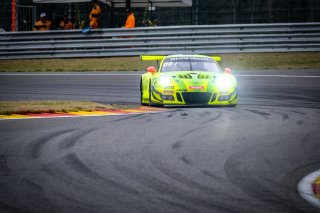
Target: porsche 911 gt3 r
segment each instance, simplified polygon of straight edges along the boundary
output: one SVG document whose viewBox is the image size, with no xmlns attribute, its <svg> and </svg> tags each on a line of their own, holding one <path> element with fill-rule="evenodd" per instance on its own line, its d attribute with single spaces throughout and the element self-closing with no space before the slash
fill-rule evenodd
<svg viewBox="0 0 320 213">
<path fill-rule="evenodd" d="M 231 70 L 227 68 L 223 73 L 217 61 L 221 61 L 221 57 L 216 56 L 212 57 L 201 55 L 170 55 L 168 56 L 141 56 L 141 60 L 150 60 L 161 61 L 158 71 L 155 67 L 148 67 L 147 71 L 148 72 L 142 75 L 140 84 L 141 98 L 141 104 L 144 105 L 156 106 L 171 105 L 211 105 L 232 106 L 236 105 L 238 101 L 237 92 L 237 82 L 235 77 L 231 74 Z"/>
</svg>

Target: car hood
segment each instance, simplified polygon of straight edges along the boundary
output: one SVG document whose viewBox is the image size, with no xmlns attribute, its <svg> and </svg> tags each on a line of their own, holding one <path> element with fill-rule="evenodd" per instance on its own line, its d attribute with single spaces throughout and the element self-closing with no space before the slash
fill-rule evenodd
<svg viewBox="0 0 320 213">
<path fill-rule="evenodd" d="M 200 71 L 189 71 L 181 72 L 183 71 L 180 71 L 176 72 L 166 72 L 161 74 L 164 75 L 169 76 L 175 79 L 186 80 L 204 80 L 213 79 L 222 74 L 223 73 L 216 73 Z"/>
<path fill-rule="evenodd" d="M 179 71 L 177 72 L 171 72 L 159 73 L 155 76 L 154 81 L 154 85 L 158 91 L 164 90 L 168 90 L 172 89 L 177 91 L 200 92 L 211 92 L 216 90 L 219 79 L 229 79 L 232 83 L 232 87 L 229 87 L 231 91 L 236 85 L 236 80 L 234 76 L 230 74 L 227 74 L 222 72 L 218 73 L 198 71 L 187 71 L 185 72 Z M 166 84 L 161 83 L 162 76 L 170 77 L 170 83 Z"/>
</svg>

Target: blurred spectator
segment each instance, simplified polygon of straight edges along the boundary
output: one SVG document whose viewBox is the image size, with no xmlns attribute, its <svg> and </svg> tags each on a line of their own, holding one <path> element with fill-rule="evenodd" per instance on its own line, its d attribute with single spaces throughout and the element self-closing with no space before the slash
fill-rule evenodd
<svg viewBox="0 0 320 213">
<path fill-rule="evenodd" d="M 85 21 L 83 19 L 80 23 L 80 24 L 79 28 L 82 29 L 86 28 L 85 27 Z"/>
<path fill-rule="evenodd" d="M 43 31 L 50 30 L 51 25 L 51 21 L 47 20 L 46 17 L 46 13 L 42 13 L 40 14 L 40 18 L 39 20 L 35 22 L 34 26 L 33 31 Z"/>
<path fill-rule="evenodd" d="M 71 20 L 70 21 L 67 15 L 65 15 L 63 20 L 60 22 L 59 27 L 61 29 L 65 30 L 69 30 L 74 29 L 74 25 Z"/>
<path fill-rule="evenodd" d="M 143 21 L 143 25 L 147 27 L 154 27 L 158 26 L 158 20 L 156 19 L 151 20 L 153 19 L 146 19 Z"/>
<path fill-rule="evenodd" d="M 63 22 L 63 17 L 59 16 L 57 16 L 52 20 L 51 27 L 50 29 L 53 30 L 61 30 L 61 28 L 59 26 L 61 22 L 62 20 Z"/>
<path fill-rule="evenodd" d="M 135 20 L 134 13 L 128 9 L 126 10 L 127 12 L 127 19 L 125 24 L 125 28 L 135 28 Z"/>
<path fill-rule="evenodd" d="M 91 2 L 92 6 L 93 6 L 91 11 L 89 15 L 90 25 L 90 26 L 92 29 L 96 29 L 100 27 L 100 19 L 101 9 L 98 3 L 98 0 L 91 0 Z"/>
</svg>

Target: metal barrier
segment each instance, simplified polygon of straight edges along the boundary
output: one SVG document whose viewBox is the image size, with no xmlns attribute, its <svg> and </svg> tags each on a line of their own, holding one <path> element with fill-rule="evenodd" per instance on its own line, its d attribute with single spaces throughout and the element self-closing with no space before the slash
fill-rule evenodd
<svg viewBox="0 0 320 213">
<path fill-rule="evenodd" d="M 44 58 L 63 58 L 86 57 L 136 56 L 146 54 L 210 54 L 229 53 L 252 52 L 284 52 L 307 51 L 320 51 L 320 23 L 296 23 L 294 24 L 260 24 L 238 25 L 212 25 L 190 26 L 161 27 L 147 28 L 123 29 L 109 29 L 93 30 L 88 33 L 83 33 L 79 30 L 61 31 L 22 32 L 6 33 L 0 33 L 0 59 L 21 59 Z"/>
</svg>

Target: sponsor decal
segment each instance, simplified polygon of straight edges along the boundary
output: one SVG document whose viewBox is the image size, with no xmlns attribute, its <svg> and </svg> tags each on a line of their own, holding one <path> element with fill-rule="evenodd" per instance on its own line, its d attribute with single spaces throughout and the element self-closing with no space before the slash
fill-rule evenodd
<svg viewBox="0 0 320 213">
<path fill-rule="evenodd" d="M 193 62 L 212 62 L 213 60 L 212 58 L 200 57 L 170 57 L 165 59 L 167 63 L 169 61 L 174 62 L 178 61 Z"/>
<path fill-rule="evenodd" d="M 312 189 L 315 196 L 320 199 L 320 177 L 318 177 L 312 184 Z"/>
<path fill-rule="evenodd" d="M 167 95 L 173 95 L 174 94 L 174 90 L 163 90 L 163 93 Z"/>
<path fill-rule="evenodd" d="M 230 92 L 224 91 L 220 91 L 220 95 L 228 95 L 229 93 Z"/>
<path fill-rule="evenodd" d="M 163 88 L 165 89 L 174 89 L 174 86 L 167 86 L 165 87 Z"/>
<path fill-rule="evenodd" d="M 194 90 L 192 89 L 199 90 L 203 90 L 204 88 L 204 86 L 189 86 L 189 89 Z"/>
</svg>

